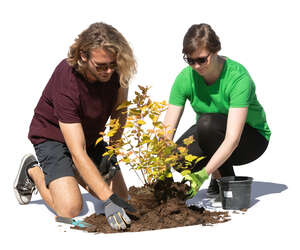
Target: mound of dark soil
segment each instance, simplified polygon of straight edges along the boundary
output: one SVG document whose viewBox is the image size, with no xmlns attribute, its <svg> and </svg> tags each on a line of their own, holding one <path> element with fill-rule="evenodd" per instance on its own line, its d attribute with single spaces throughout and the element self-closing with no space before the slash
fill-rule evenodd
<svg viewBox="0 0 300 250">
<path fill-rule="evenodd" d="M 136 213 L 132 213 L 126 212 L 132 221 L 130 227 L 120 232 L 137 232 L 141 231 L 152 230 L 202 224 L 200 225 L 210 225 L 218 223 L 222 223 L 230 220 L 228 212 L 216 212 L 208 211 L 203 208 L 194 207 L 187 207 L 185 203 L 185 194 L 189 187 L 181 183 L 175 183 L 159 182 L 152 186 L 134 187 L 130 187 L 129 192 L 131 198 L 129 203 L 138 210 Z M 87 228 L 81 228 L 75 227 L 74 229 L 84 230 L 89 232 L 108 233 L 112 233 L 119 232 L 112 229 L 108 224 L 104 215 L 102 214 L 93 214 L 90 216 L 85 218 L 84 221 L 94 225 L 93 227 Z"/>
</svg>

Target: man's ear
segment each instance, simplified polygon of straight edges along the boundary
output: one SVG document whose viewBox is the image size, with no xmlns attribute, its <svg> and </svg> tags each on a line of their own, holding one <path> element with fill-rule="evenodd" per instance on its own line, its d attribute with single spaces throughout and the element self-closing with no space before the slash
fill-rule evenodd
<svg viewBox="0 0 300 250">
<path fill-rule="evenodd" d="M 83 62 L 87 62 L 88 58 L 88 56 L 87 52 L 80 51 L 80 55 L 81 59 Z"/>
</svg>

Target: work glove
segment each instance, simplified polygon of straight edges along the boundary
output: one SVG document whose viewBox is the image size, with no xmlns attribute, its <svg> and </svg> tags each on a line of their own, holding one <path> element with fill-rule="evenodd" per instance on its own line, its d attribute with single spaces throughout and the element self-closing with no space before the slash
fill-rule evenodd
<svg viewBox="0 0 300 250">
<path fill-rule="evenodd" d="M 190 189 L 187 194 L 189 199 L 195 196 L 202 185 L 207 178 L 208 180 L 208 174 L 205 169 L 204 167 L 203 169 L 197 172 L 191 173 L 185 176 L 184 177 L 183 181 L 184 183 L 188 181 L 190 182 Z"/>
<path fill-rule="evenodd" d="M 102 175 L 106 182 L 112 179 L 118 170 L 120 170 L 120 168 L 118 164 L 117 163 L 117 158 L 114 154 L 111 158 L 107 155 L 103 157 L 100 163 L 100 170 Z"/>
<path fill-rule="evenodd" d="M 124 209 L 126 209 L 130 212 L 136 212 L 136 211 L 132 206 L 122 199 L 115 194 L 113 194 L 105 201 L 104 202 L 104 210 L 106 218 L 109 224 L 112 228 L 116 230 L 125 229 L 131 222 L 130 218 L 129 218 Z"/>
</svg>

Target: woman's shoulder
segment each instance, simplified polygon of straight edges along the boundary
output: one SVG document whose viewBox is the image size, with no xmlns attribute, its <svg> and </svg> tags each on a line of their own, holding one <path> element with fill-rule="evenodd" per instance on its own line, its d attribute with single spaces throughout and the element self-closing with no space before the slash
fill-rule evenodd
<svg viewBox="0 0 300 250">
<path fill-rule="evenodd" d="M 226 84 L 224 85 L 227 89 L 231 90 L 235 88 L 242 89 L 246 88 L 248 89 L 255 88 L 255 85 L 250 75 L 245 67 L 240 63 L 236 61 L 229 58 L 226 58 L 226 71 L 224 75 L 223 79 Z"/>
<path fill-rule="evenodd" d="M 196 73 L 191 66 L 186 66 L 188 67 L 183 68 L 179 74 L 178 74 L 176 78 L 176 82 L 182 82 L 186 85 L 188 83 L 193 84 L 198 81 L 200 80 L 198 79 L 202 77 L 200 75 Z"/>
<path fill-rule="evenodd" d="M 242 64 L 230 58 L 226 57 L 226 65 L 227 71 L 231 72 L 229 73 L 240 74 L 249 74 L 245 66 Z"/>
<path fill-rule="evenodd" d="M 178 77 L 189 77 L 192 71 L 192 67 L 188 66 L 184 68 L 183 68 L 177 76 Z"/>
</svg>

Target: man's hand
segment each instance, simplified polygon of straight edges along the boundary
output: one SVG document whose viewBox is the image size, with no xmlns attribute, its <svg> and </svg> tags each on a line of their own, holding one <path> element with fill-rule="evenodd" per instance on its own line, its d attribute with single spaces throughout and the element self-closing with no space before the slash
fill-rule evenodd
<svg viewBox="0 0 300 250">
<path fill-rule="evenodd" d="M 103 157 L 100 164 L 100 170 L 102 175 L 106 182 L 112 179 L 115 175 L 118 170 L 120 170 L 120 168 L 117 162 L 117 158 L 114 154 L 111 158 L 107 155 Z"/>
<path fill-rule="evenodd" d="M 127 227 L 131 222 L 130 218 L 129 218 L 124 209 L 128 209 L 128 211 L 132 212 L 136 212 L 136 210 L 126 202 L 116 195 L 116 194 L 112 194 L 104 203 L 104 207 L 105 215 L 109 224 L 113 229 L 118 230 L 123 229 L 123 230 L 127 228 Z"/>
<path fill-rule="evenodd" d="M 188 174 L 189 175 L 184 176 L 184 182 L 190 181 L 190 191 L 186 194 L 190 196 L 188 197 L 191 198 L 195 196 L 197 192 L 200 188 L 206 179 L 208 179 L 208 174 L 205 169 L 204 167 L 203 169 L 197 172 Z"/>
</svg>

